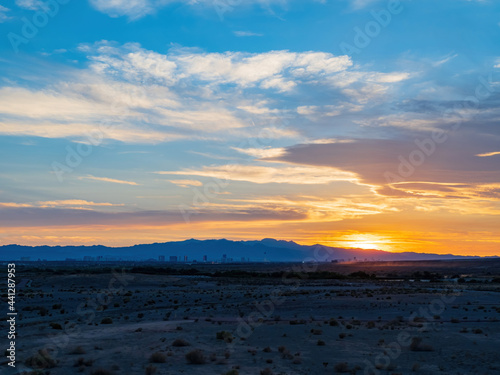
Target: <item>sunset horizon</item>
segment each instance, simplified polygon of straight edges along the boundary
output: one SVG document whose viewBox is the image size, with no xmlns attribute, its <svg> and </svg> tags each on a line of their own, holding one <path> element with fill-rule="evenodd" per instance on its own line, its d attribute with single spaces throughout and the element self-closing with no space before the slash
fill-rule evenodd
<svg viewBox="0 0 500 375">
<path fill-rule="evenodd" d="M 363 0 L 328 1 L 254 0 L 244 3 L 197 1 L 124 1 L 92 0 L 79 2 L 18 0 L 11 6 L 0 6 L 0 28 L 5 36 L 0 45 L 0 144 L 2 151 L 0 182 L 0 245 L 102 245 L 119 246 L 195 238 L 259 239 L 268 237 L 348 248 L 373 248 L 386 251 L 489 256 L 500 255 L 500 106 L 500 69 L 498 4 L 491 1 L 450 0 L 434 2 Z M 424 19 L 429 26 L 416 32 Z M 456 16 L 443 18 L 450 11 Z"/>
</svg>

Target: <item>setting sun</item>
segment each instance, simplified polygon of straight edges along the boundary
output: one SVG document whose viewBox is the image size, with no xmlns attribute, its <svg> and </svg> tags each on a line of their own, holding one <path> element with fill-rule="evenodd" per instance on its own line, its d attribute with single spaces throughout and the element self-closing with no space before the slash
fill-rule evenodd
<svg viewBox="0 0 500 375">
<path fill-rule="evenodd" d="M 337 237 L 330 236 L 321 240 L 320 242 L 327 244 L 330 246 L 348 248 L 354 248 L 370 250 L 382 250 L 389 251 L 393 250 L 390 239 L 379 235 L 373 234 L 354 234 L 342 234 Z"/>
</svg>

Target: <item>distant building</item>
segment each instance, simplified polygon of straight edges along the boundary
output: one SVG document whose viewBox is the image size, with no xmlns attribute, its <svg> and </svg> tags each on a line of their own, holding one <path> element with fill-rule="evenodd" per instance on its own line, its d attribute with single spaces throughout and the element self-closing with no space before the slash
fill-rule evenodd
<svg viewBox="0 0 500 375">
<path fill-rule="evenodd" d="M 184 262 L 187 262 L 188 261 L 188 257 L 186 254 L 184 257 Z"/>
<path fill-rule="evenodd" d="M 208 261 L 208 259 L 207 255 L 204 255 L 203 257 L 203 261 L 206 262 Z"/>
<path fill-rule="evenodd" d="M 94 261 L 94 257 L 90 256 L 84 256 L 83 259 L 83 261 Z"/>
<path fill-rule="evenodd" d="M 30 261 L 30 257 L 21 257 L 21 261 Z"/>
<path fill-rule="evenodd" d="M 222 261 L 223 263 L 227 262 L 227 254 L 223 254 Z"/>
<path fill-rule="evenodd" d="M 241 257 L 241 262 L 245 262 L 245 257 Z"/>
<path fill-rule="evenodd" d="M 170 262 L 177 262 L 177 256 L 170 256 L 169 259 Z"/>
<path fill-rule="evenodd" d="M 164 262 L 165 260 L 165 256 L 164 255 L 160 255 L 158 258 L 158 259 L 160 262 Z"/>
</svg>

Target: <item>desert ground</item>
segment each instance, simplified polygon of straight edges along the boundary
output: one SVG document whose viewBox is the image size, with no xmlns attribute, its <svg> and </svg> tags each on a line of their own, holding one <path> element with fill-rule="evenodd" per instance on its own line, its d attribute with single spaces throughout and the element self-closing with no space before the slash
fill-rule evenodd
<svg viewBox="0 0 500 375">
<path fill-rule="evenodd" d="M 249 265 L 177 266 L 186 272 L 156 269 L 154 265 L 136 269 L 129 265 L 89 266 L 76 272 L 72 265 L 18 266 L 16 361 L 16 369 L 7 367 L 8 358 L 2 357 L 2 374 L 48 374 L 55 375 L 78 374 L 249 374 L 411 374 L 500 374 L 500 290 L 498 262 L 459 262 L 415 262 L 337 265 Z M 246 270 L 260 273 L 229 276 L 223 271 Z M 324 273 L 319 278 L 312 275 L 322 271 L 338 273 L 346 277 L 336 278 Z M 186 270 L 195 269 L 204 271 L 192 276 Z M 281 276 L 270 273 L 283 272 Z"/>
</svg>

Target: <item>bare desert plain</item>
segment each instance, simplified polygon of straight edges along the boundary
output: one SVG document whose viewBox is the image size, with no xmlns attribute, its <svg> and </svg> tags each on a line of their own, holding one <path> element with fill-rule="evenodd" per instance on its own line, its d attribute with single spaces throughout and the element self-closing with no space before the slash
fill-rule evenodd
<svg viewBox="0 0 500 375">
<path fill-rule="evenodd" d="M 3 374 L 93 374 L 224 374 L 228 375 L 357 374 L 500 374 L 500 260 L 466 260 L 460 261 L 335 264 L 293 264 L 159 265 L 115 264 L 108 265 L 28 264 L 18 266 L 17 287 L 16 368 L 7 366 L 9 359 L 2 357 Z"/>
</svg>

